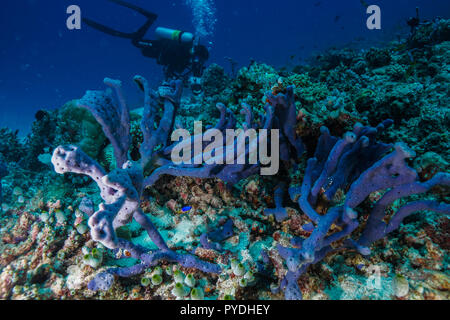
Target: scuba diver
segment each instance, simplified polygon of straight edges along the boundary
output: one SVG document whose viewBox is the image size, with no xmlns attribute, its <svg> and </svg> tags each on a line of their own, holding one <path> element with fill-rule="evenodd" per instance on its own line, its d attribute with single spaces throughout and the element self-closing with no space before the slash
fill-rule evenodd
<svg viewBox="0 0 450 320">
<path fill-rule="evenodd" d="M 108 0 L 110 1 L 133 10 L 141 14 L 147 18 L 146 22 L 135 32 L 129 33 L 118 31 L 87 18 L 82 19 L 84 23 L 97 30 L 110 35 L 121 38 L 130 39 L 133 45 L 141 50 L 143 56 L 157 60 L 157 64 L 163 66 L 164 75 L 166 81 L 172 79 L 182 79 L 184 83 L 188 82 L 194 95 L 202 92 L 201 83 L 201 77 L 205 68 L 204 64 L 209 59 L 209 53 L 206 47 L 198 43 L 198 40 L 192 33 L 160 27 L 155 30 L 158 40 L 150 40 L 144 39 L 145 35 L 157 18 L 157 15 L 134 5 L 121 0 Z"/>
</svg>

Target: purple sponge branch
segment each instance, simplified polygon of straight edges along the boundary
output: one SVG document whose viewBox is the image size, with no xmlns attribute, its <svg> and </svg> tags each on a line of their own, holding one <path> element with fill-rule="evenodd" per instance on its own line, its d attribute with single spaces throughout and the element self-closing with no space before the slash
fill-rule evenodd
<svg viewBox="0 0 450 320">
<path fill-rule="evenodd" d="M 223 104 L 219 102 L 216 106 L 220 112 L 221 116 L 218 122 L 214 128 L 223 131 L 227 129 L 231 129 L 235 127 L 236 123 L 236 119 L 233 114 L 232 111 Z"/>
<path fill-rule="evenodd" d="M 398 229 L 404 218 L 416 212 L 425 210 L 432 211 L 446 215 L 450 215 L 450 205 L 445 203 L 439 203 L 435 201 L 427 200 L 420 201 L 415 201 L 407 204 L 402 207 L 397 211 L 395 215 L 388 224 L 384 234 L 387 234 L 397 229 Z"/>
<path fill-rule="evenodd" d="M 124 169 L 116 169 L 107 176 L 97 163 L 91 159 L 81 150 L 73 146 L 59 147 L 55 150 L 52 161 L 58 173 L 72 172 L 88 175 L 96 181 L 99 187 L 103 189 L 102 196 L 106 203 L 100 204 L 99 210 L 90 217 L 88 222 L 93 240 L 98 241 L 110 249 L 122 248 L 131 249 L 134 255 L 139 257 L 147 265 L 155 263 L 160 260 L 168 260 L 192 267 L 197 267 L 201 270 L 221 270 L 218 266 L 207 263 L 188 255 L 175 253 L 169 249 L 158 231 L 151 221 L 140 209 L 140 199 L 143 181 L 142 168 L 138 163 L 128 162 L 124 164 Z M 115 231 L 119 227 L 130 222 L 132 217 L 146 230 L 149 236 L 161 251 L 157 253 L 148 254 L 125 240 L 118 238 Z M 126 270 L 117 269 L 117 274 L 122 275 L 142 270 L 141 266 L 137 265 Z"/>
<path fill-rule="evenodd" d="M 194 135 L 188 140 L 184 140 L 178 143 L 174 143 L 167 147 L 162 150 L 162 156 L 166 157 L 170 157 L 171 153 L 175 147 L 181 148 L 185 146 L 190 146 L 190 150 L 194 150 L 193 144 L 196 140 L 201 138 L 203 142 L 203 149 L 209 144 L 208 139 L 203 140 L 204 136 L 208 135 L 208 132 L 215 132 L 216 129 L 222 133 L 222 136 L 226 131 L 226 129 L 231 129 L 235 128 L 236 123 L 236 119 L 233 114 L 226 106 L 218 102 L 216 106 L 220 112 L 220 118 L 216 125 L 207 129 L 211 131 L 204 132 L 203 136 L 199 135 Z M 168 159 L 165 165 L 173 166 L 174 164 Z M 203 156 L 203 154 L 198 155 L 192 154 L 192 158 Z M 227 138 L 224 135 L 224 144 Z M 153 183 L 146 183 L 146 185 L 150 185 Z M 190 166 L 193 167 L 200 167 L 198 166 Z"/>
<path fill-rule="evenodd" d="M 324 197 L 329 200 L 333 198 L 339 188 L 345 188 L 358 178 L 362 173 L 372 165 L 381 157 L 391 149 L 391 145 L 378 142 L 375 139 L 379 129 L 386 127 L 382 124 L 376 128 L 369 127 L 365 127 L 359 124 L 356 124 L 352 133 L 347 133 L 344 138 L 347 142 L 340 156 L 338 164 L 335 168 L 334 172 L 329 172 L 329 179 L 330 183 L 323 187 L 324 191 Z M 338 140 L 340 145 L 342 140 Z M 319 170 L 323 170 L 322 166 Z"/>
<path fill-rule="evenodd" d="M 222 251 L 222 246 L 218 243 L 216 243 L 208 239 L 207 233 L 204 233 L 200 235 L 200 246 L 206 249 L 210 249 L 218 251 Z"/>
<path fill-rule="evenodd" d="M 270 209 L 268 208 L 264 210 L 264 215 L 269 215 L 273 214 L 278 222 L 281 222 L 288 218 L 287 210 L 283 206 L 283 199 L 285 192 L 285 188 L 286 184 L 284 183 L 279 183 L 275 189 L 274 195 L 275 207 L 274 209 Z"/>
<path fill-rule="evenodd" d="M 317 163 L 317 158 L 310 158 L 307 162 L 307 166 L 302 185 L 301 190 L 301 195 L 298 201 L 300 207 L 303 211 L 313 222 L 318 223 L 320 219 L 320 215 L 316 211 L 311 205 L 309 201 L 309 196 L 313 181 L 312 182 L 312 178 L 313 170 Z"/>
<path fill-rule="evenodd" d="M 110 96 L 103 92 L 88 92 L 81 101 L 96 117 L 113 144 L 120 167 L 108 173 L 97 163 L 76 146 L 61 146 L 55 149 L 52 158 L 52 162 L 56 172 L 63 174 L 68 172 L 86 175 L 92 178 L 97 184 L 104 203 L 99 204 L 99 211 L 91 212 L 88 222 L 92 239 L 101 243 L 106 247 L 112 249 L 125 249 L 130 251 L 134 257 L 142 262 L 129 268 L 114 268 L 98 275 L 89 283 L 89 288 L 93 290 L 107 290 L 113 283 L 113 275 L 124 276 L 130 276 L 141 272 L 148 266 L 157 264 L 161 260 L 176 262 L 187 267 L 197 268 L 206 272 L 220 273 L 220 267 L 187 254 L 171 251 L 148 216 L 144 214 L 140 208 L 140 200 L 143 190 L 144 177 L 143 172 L 145 163 L 125 160 L 127 156 L 129 134 L 129 119 L 127 110 L 120 91 L 120 83 L 106 78 L 105 82 L 117 90 L 119 106 L 114 105 Z M 164 97 L 166 104 L 164 114 L 158 129 L 148 131 L 147 137 L 152 138 L 149 134 L 153 133 L 158 137 L 147 144 L 156 147 L 156 143 L 164 145 L 172 128 L 176 107 L 181 95 L 181 86 L 178 82 L 173 84 L 173 92 L 168 92 Z M 129 223 L 133 218 L 139 223 L 159 249 L 155 251 L 149 251 L 117 236 L 116 229 Z M 154 118 L 155 107 L 150 104 L 150 99 L 145 100 L 146 109 L 142 127 L 144 131 L 152 126 L 148 123 Z M 135 81 L 141 84 L 146 94 L 150 94 L 147 82 L 143 78 L 137 77 Z M 128 138 L 122 138 L 125 134 Z"/>
<path fill-rule="evenodd" d="M 251 108 L 248 104 L 244 103 L 243 102 L 242 107 L 241 114 L 244 114 L 245 116 L 245 122 L 243 126 L 245 131 L 246 130 L 255 127 L 253 122 L 254 120 L 253 114 Z"/>
<path fill-rule="evenodd" d="M 156 95 L 152 92 L 150 88 L 147 80 L 141 76 L 135 76 L 134 81 L 141 87 L 144 92 L 144 108 L 143 117 L 141 121 L 141 129 L 143 136 L 143 142 L 140 147 L 141 161 L 144 167 L 147 162 L 149 162 L 153 155 L 154 147 L 155 149 L 156 143 L 152 139 L 152 134 L 154 131 L 154 124 L 156 120 L 156 116 L 158 111 L 158 107 Z"/>
<path fill-rule="evenodd" d="M 120 248 L 127 250 L 131 253 L 132 257 L 140 260 L 141 263 L 128 267 L 112 268 L 98 274 L 88 283 L 88 288 L 93 291 L 101 290 L 104 291 L 109 290 L 114 281 L 114 276 L 125 277 L 131 277 L 143 273 L 147 268 L 155 266 L 163 261 L 177 263 L 186 268 L 194 268 L 207 273 L 211 273 L 220 274 L 221 269 L 218 265 L 198 259 L 198 258 L 190 254 L 179 253 L 169 249 L 162 249 L 151 251 L 147 251 L 140 247 L 124 239 L 119 239 L 118 242 Z"/>
<path fill-rule="evenodd" d="M 416 201 L 408 204 L 400 208 L 391 219 L 387 225 L 383 220 L 387 209 L 395 200 L 416 194 L 426 193 L 435 186 L 450 186 L 450 174 L 444 173 L 438 173 L 433 178 L 428 181 L 423 183 L 416 181 L 398 186 L 393 188 L 384 194 L 382 198 L 377 202 L 372 211 L 367 222 L 366 227 L 358 242 L 361 246 L 367 246 L 375 241 L 380 239 L 390 232 L 397 229 L 404 218 L 412 213 L 423 210 L 430 210 L 445 214 L 450 212 L 450 205 L 437 203 L 436 201 Z"/>
<path fill-rule="evenodd" d="M 194 268 L 199 270 L 203 272 L 210 273 L 219 274 L 221 273 L 221 269 L 219 265 L 204 261 L 190 254 L 184 254 L 180 253 L 170 250 L 158 250 L 158 251 L 147 253 L 141 257 L 142 261 L 148 266 L 152 266 L 156 265 L 159 261 L 177 262 L 182 266 L 188 268 Z"/>
<path fill-rule="evenodd" d="M 211 171 L 217 167 L 214 165 L 206 165 L 199 167 L 188 167 L 178 166 L 171 163 L 167 164 L 154 170 L 150 176 L 145 179 L 145 185 L 150 186 L 157 182 L 162 175 L 181 176 L 185 176 L 199 178 L 208 178 L 212 176 Z"/>
<path fill-rule="evenodd" d="M 91 177 L 97 184 L 101 192 L 101 196 L 105 203 L 99 205 L 99 210 L 89 217 L 88 223 L 91 228 L 91 234 L 94 240 L 99 241 L 107 247 L 112 249 L 117 248 L 117 240 L 114 230 L 130 222 L 135 211 L 139 209 L 143 177 L 139 166 L 131 162 L 124 163 L 124 169 L 117 169 L 107 175 L 99 164 L 94 161 L 80 149 L 74 146 L 61 146 L 55 149 L 52 158 L 52 162 L 56 172 L 62 174 L 68 172 L 83 174 Z"/>
<path fill-rule="evenodd" d="M 327 179 L 336 169 L 338 165 L 339 160 L 346 147 L 350 144 L 354 143 L 356 139 L 356 135 L 351 132 L 344 134 L 344 139 L 339 140 L 335 145 L 331 151 L 329 156 L 325 164 L 324 169 L 319 177 L 316 181 L 311 191 L 311 197 L 317 198 L 318 194 L 325 183 Z"/>
<path fill-rule="evenodd" d="M 145 98 L 144 103 L 144 111 L 143 118 L 141 122 L 141 129 L 143 133 L 144 140 L 140 148 L 142 165 L 145 167 L 147 164 L 153 157 L 157 147 L 165 148 L 169 143 L 169 139 L 174 127 L 176 113 L 180 102 L 182 91 L 182 85 L 181 81 L 173 81 L 164 93 L 161 97 L 164 103 L 164 110 L 161 119 L 157 128 L 155 130 L 155 122 L 158 109 L 156 96 L 150 89 L 147 80 L 140 76 L 135 76 L 134 80 L 144 91 Z"/>
<path fill-rule="evenodd" d="M 124 101 L 123 95 L 121 89 L 121 81 L 105 78 L 104 83 L 115 89 L 119 101 L 118 105 L 114 102 L 109 92 L 101 91 L 87 91 L 84 97 L 78 101 L 78 106 L 89 110 L 102 127 L 106 137 L 108 138 L 114 149 L 114 153 L 118 167 L 120 168 L 128 159 L 128 151 L 130 143 L 130 136 L 129 132 L 130 128 L 130 122 L 129 113 Z"/>
<path fill-rule="evenodd" d="M 274 116 L 276 124 L 273 128 L 280 129 L 281 132 L 288 141 L 290 145 L 295 151 L 295 158 L 299 158 L 305 150 L 305 148 L 301 138 L 297 137 L 295 130 L 297 123 L 297 112 L 295 103 L 294 86 L 289 86 L 286 90 L 286 94 L 281 93 L 275 96 L 270 92 L 266 93 L 266 95 L 268 102 L 274 109 Z M 288 159 L 282 159 L 287 161 Z"/>
<path fill-rule="evenodd" d="M 306 264 L 302 264 L 301 266 L 294 270 L 289 269 L 280 284 L 280 287 L 284 292 L 286 300 L 302 300 L 302 294 L 298 285 L 298 280 L 300 276 L 306 272 L 309 266 L 319 262 L 328 254 L 336 251 L 340 249 L 335 249 L 330 246 L 326 246 L 316 253 L 315 260 L 310 263 Z M 287 249 L 280 246 L 279 249 L 280 255 L 286 260 L 292 259 L 292 252 L 286 251 L 283 252 L 283 249 Z"/>
<path fill-rule="evenodd" d="M 79 106 L 88 109 L 102 126 L 104 131 L 114 148 L 114 152 L 118 165 L 116 169 L 108 173 L 97 163 L 76 146 L 61 146 L 55 149 L 51 160 L 57 173 L 63 174 L 69 172 L 87 175 L 97 183 L 103 201 L 96 212 L 88 210 L 90 216 L 88 222 L 93 240 L 100 242 L 106 247 L 114 250 L 123 249 L 128 250 L 134 258 L 139 259 L 140 263 L 127 268 L 113 268 L 96 276 L 89 284 L 91 290 L 106 290 L 113 284 L 114 276 L 131 276 L 142 272 L 146 267 L 155 265 L 162 261 L 174 262 L 189 268 L 195 268 L 205 272 L 221 273 L 219 265 L 203 261 L 190 254 L 176 252 L 170 249 L 148 216 L 142 212 L 140 205 L 144 187 L 151 185 L 163 174 L 190 176 L 204 178 L 217 177 L 230 184 L 235 184 L 240 180 L 257 173 L 261 163 L 251 164 L 240 164 L 237 160 L 241 157 L 249 157 L 255 142 L 246 143 L 239 155 L 235 142 L 233 148 L 224 148 L 222 156 L 225 157 L 233 152 L 234 164 L 176 165 L 166 158 L 176 144 L 169 146 L 169 138 L 174 128 L 175 116 L 181 99 L 182 85 L 180 81 L 176 81 L 157 95 L 150 90 L 148 83 L 143 77 L 137 76 L 133 79 L 141 88 L 145 94 L 143 118 L 141 124 L 144 140 L 140 148 L 141 160 L 136 162 L 127 160 L 130 141 L 130 117 L 122 94 L 120 81 L 105 79 L 105 83 L 116 91 L 118 103 L 115 103 L 109 92 L 97 91 L 88 91 L 79 102 Z M 159 249 L 151 251 L 117 236 L 116 229 L 129 223 L 133 220 L 139 223 Z M 236 120 L 233 113 L 221 104 L 217 104 L 221 117 L 214 129 L 222 131 L 235 128 Z M 207 234 L 206 241 L 219 242 L 233 234 L 233 223 L 230 219 L 222 229 Z M 242 112 L 246 117 L 244 128 L 256 128 L 251 108 L 244 104 Z M 273 128 L 274 112 L 272 107 L 268 103 L 264 119 L 264 129 Z M 283 97 L 277 97 L 290 110 L 295 107 L 291 96 L 287 95 L 283 101 Z M 156 126 L 160 105 L 157 100 L 164 103 L 163 115 Z M 152 172 L 145 180 L 144 172 Z M 160 166 L 156 168 L 149 168 L 148 164 Z M 277 200 L 277 206 L 281 207 L 281 200 Z M 192 143 L 192 141 L 180 143 Z"/>
<path fill-rule="evenodd" d="M 187 254 L 177 253 L 169 249 L 162 237 L 148 217 L 140 210 L 140 199 L 143 188 L 143 179 L 142 168 L 139 163 L 129 161 L 124 164 L 122 169 L 117 169 L 106 175 L 99 165 L 81 150 L 73 146 L 58 147 L 53 154 L 52 161 L 56 171 L 60 173 L 73 172 L 88 175 L 96 182 L 102 191 L 101 195 L 105 202 L 100 205 L 98 211 L 91 215 L 88 222 L 93 240 L 100 242 L 108 248 L 113 249 L 120 248 L 130 250 L 133 256 L 141 260 L 140 264 L 127 268 L 114 268 L 107 272 L 109 275 L 130 276 L 142 272 L 146 267 L 154 265 L 162 260 L 177 262 L 184 266 L 195 268 L 207 272 L 220 273 L 220 267 L 211 263 L 204 262 L 197 258 Z M 133 217 L 147 232 L 152 241 L 158 246 L 159 250 L 150 253 L 126 240 L 117 237 L 115 229 L 130 222 Z M 102 272 L 91 281 L 88 287 L 92 290 L 107 290 L 112 284 L 111 277 Z"/>
<path fill-rule="evenodd" d="M 363 255 L 370 254 L 369 246 L 375 241 L 398 228 L 405 217 L 417 211 L 429 210 L 444 214 L 450 214 L 450 205 L 430 200 L 418 200 L 404 205 L 394 214 L 388 223 L 384 222 L 386 210 L 395 200 L 429 191 L 435 186 L 450 186 L 450 174 L 440 172 L 427 182 L 419 182 L 417 172 L 407 165 L 406 159 L 414 157 L 414 152 L 402 143 L 397 143 L 391 153 L 386 154 L 392 146 L 377 142 L 376 138 L 377 134 L 391 125 L 392 120 L 386 120 L 375 128 L 356 124 L 352 133 L 348 133 L 340 140 L 331 136 L 327 128 L 323 128 L 314 158 L 309 159 L 301 188 L 291 187 L 289 191 L 292 201 L 298 201 L 300 208 L 315 224 L 310 235 L 305 239 L 295 239 L 291 242 L 298 248 L 286 248 L 278 245 L 278 252 L 285 261 L 289 271 L 281 283 L 287 299 L 301 299 L 301 294 L 296 280 L 306 271 L 308 266 L 316 263 L 325 257 L 328 253 L 345 248 L 355 249 Z M 359 225 L 357 208 L 372 192 L 381 192 L 388 190 L 375 204 L 358 241 L 348 238 Z M 315 209 L 319 196 L 330 203 L 338 189 L 347 190 L 344 205 L 332 206 L 322 216 Z M 341 245 L 333 249 L 333 242 L 344 240 Z M 332 225 L 338 226 L 340 230 L 330 233 Z"/>
<path fill-rule="evenodd" d="M 73 145 L 67 146 L 59 146 L 54 150 L 51 161 L 54 167 L 54 169 L 57 173 L 62 174 L 69 172 L 81 174 L 89 176 L 92 180 L 96 182 L 100 190 L 102 199 L 110 203 L 114 201 L 115 192 L 103 183 L 102 179 L 106 174 L 104 170 L 96 161 L 91 158 L 79 148 Z"/>
<path fill-rule="evenodd" d="M 234 138 L 233 148 L 228 148 L 224 146 L 221 153 L 216 151 L 216 158 L 220 157 L 223 163 L 229 153 L 233 153 L 232 163 L 227 162 L 227 164 L 220 164 L 216 161 L 211 161 L 212 164 L 192 165 L 182 164 L 178 164 L 168 161 L 162 166 L 154 170 L 144 181 L 144 186 L 151 186 L 164 174 L 175 176 L 185 176 L 201 178 L 219 178 L 229 185 L 233 185 L 245 178 L 257 173 L 260 167 L 260 163 L 252 164 L 242 164 L 238 163 L 238 158 L 248 158 L 251 148 L 250 144 L 246 143 L 240 154 L 237 151 L 237 142 L 239 138 Z M 236 122 L 235 118 L 224 105 L 218 104 L 217 106 L 221 113 L 221 117 L 214 129 L 223 132 L 227 129 L 231 129 Z M 191 137 L 190 141 L 183 141 L 175 144 L 164 149 L 163 154 L 166 155 L 170 153 L 176 145 L 179 148 L 186 144 L 191 144 L 191 150 L 194 150 L 193 143 L 197 137 Z M 273 118 L 273 111 L 269 104 L 266 108 L 266 117 L 263 129 L 271 129 Z M 243 105 L 244 112 L 247 116 L 247 121 L 250 122 L 249 127 L 253 126 L 251 112 L 251 108 L 247 105 Z M 261 137 L 258 136 L 258 140 L 252 143 L 258 142 Z M 209 134 L 207 130 L 203 135 Z M 227 134 L 223 134 L 224 140 Z M 201 139 L 203 141 L 209 139 Z"/>
<path fill-rule="evenodd" d="M 220 113 L 220 118 L 218 122 L 214 128 L 222 131 L 229 117 L 229 111 L 224 104 L 220 103 L 217 103 L 216 106 Z"/>
<path fill-rule="evenodd" d="M 159 249 L 163 250 L 167 250 L 169 249 L 167 245 L 158 231 L 147 215 L 145 215 L 140 209 L 134 212 L 134 218 L 147 232 L 147 233 L 152 241 L 156 244 Z"/>
<path fill-rule="evenodd" d="M 405 145 L 401 143 L 396 143 L 394 152 L 380 160 L 362 174 L 352 185 L 348 193 L 344 206 L 344 213 L 348 213 L 349 209 L 354 208 L 357 206 L 372 192 L 394 187 L 413 182 L 418 178 L 416 171 L 405 164 L 405 159 L 410 158 L 415 156 L 415 153 Z"/>
<path fill-rule="evenodd" d="M 234 224 L 232 219 L 230 217 L 223 226 L 213 231 L 203 233 L 200 237 L 200 243 L 203 248 L 216 250 L 217 251 L 222 251 L 222 246 L 218 243 L 232 236 L 233 236 L 233 228 Z"/>
<path fill-rule="evenodd" d="M 114 249 L 118 248 L 118 240 L 113 226 L 113 222 L 125 200 L 123 197 L 116 202 L 112 204 L 108 204 L 102 203 L 99 206 L 99 210 L 94 213 L 89 219 L 88 222 L 90 229 L 92 239 L 101 243 L 106 247 L 110 249 Z"/>
<path fill-rule="evenodd" d="M 216 242 L 220 242 L 232 236 L 233 234 L 233 228 L 234 224 L 232 219 L 231 218 L 227 220 L 223 226 L 217 229 L 206 234 L 209 241 L 210 240 Z"/>
</svg>

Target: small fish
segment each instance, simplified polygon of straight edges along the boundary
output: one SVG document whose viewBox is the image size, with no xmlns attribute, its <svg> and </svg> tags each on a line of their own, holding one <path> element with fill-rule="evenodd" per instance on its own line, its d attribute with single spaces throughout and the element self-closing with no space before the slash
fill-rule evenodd
<svg viewBox="0 0 450 320">
<path fill-rule="evenodd" d="M 318 3 L 317 1 L 314 5 L 314 7 L 318 7 L 321 6 L 322 3 L 319 1 Z"/>
<path fill-rule="evenodd" d="M 334 22 L 336 23 L 340 20 L 341 16 L 337 15 L 336 17 L 335 15 Z"/>
<path fill-rule="evenodd" d="M 189 212 L 192 208 L 191 206 L 186 206 L 182 208 L 181 211 L 183 213 Z"/>
</svg>

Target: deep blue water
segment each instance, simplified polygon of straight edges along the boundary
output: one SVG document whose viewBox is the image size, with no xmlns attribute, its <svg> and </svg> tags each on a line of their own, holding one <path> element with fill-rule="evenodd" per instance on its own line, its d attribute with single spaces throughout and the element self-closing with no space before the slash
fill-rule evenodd
<svg viewBox="0 0 450 320">
<path fill-rule="evenodd" d="M 144 21 L 143 17 L 134 15 L 132 11 L 103 0 L 6 0 L 1 3 L 0 17 L 0 127 L 6 126 L 21 130 L 22 135 L 27 132 L 37 110 L 57 108 L 69 100 L 81 97 L 86 89 L 103 89 L 102 80 L 105 76 L 122 79 L 132 108 L 139 100 L 137 90 L 131 80 L 136 73 L 145 76 L 156 86 L 162 77 L 161 68 L 153 61 L 143 57 L 127 40 L 115 38 L 83 26 L 81 30 L 69 31 L 66 27 L 66 8 L 72 4 L 80 5 L 83 15 L 125 31 L 133 31 Z M 214 3 L 216 25 L 213 34 L 202 41 L 205 45 L 210 42 L 211 63 L 215 62 L 226 67 L 229 65 L 224 57 L 231 57 L 241 66 L 246 65 L 252 59 L 281 67 L 298 63 L 312 54 L 333 46 L 343 46 L 352 43 L 356 46 L 369 47 L 407 32 L 406 18 L 415 14 L 415 7 L 420 6 L 422 19 L 438 16 L 449 18 L 450 2 L 445 0 L 365 0 L 369 4 L 380 5 L 382 12 L 382 30 L 369 31 L 366 27 L 366 12 L 359 0 L 191 0 L 199 6 Z M 155 26 L 163 26 L 192 31 L 197 27 L 193 23 L 192 8 L 185 4 L 185 0 L 128 0 L 160 15 L 148 36 L 151 40 Z"/>
</svg>

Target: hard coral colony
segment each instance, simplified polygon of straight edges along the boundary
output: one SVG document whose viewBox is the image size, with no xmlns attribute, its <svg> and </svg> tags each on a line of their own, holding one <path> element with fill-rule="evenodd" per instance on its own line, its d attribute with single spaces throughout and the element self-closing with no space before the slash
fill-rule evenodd
<svg viewBox="0 0 450 320">
<path fill-rule="evenodd" d="M 0 131 L 0 203 L 2 207 L 0 258 L 0 298 L 23 298 L 188 299 L 296 299 L 375 298 L 448 299 L 448 228 L 450 175 L 448 171 L 448 97 L 440 93 L 448 78 L 449 20 L 439 20 L 435 32 L 426 25 L 408 41 L 406 46 L 395 42 L 383 48 L 362 52 L 335 49 L 319 57 L 317 66 L 300 66 L 289 72 L 258 63 L 242 68 L 232 80 L 219 65 L 211 65 L 203 76 L 204 94 L 196 97 L 184 97 L 182 81 L 174 81 L 162 91 L 154 92 L 145 78 L 137 76 L 133 79 L 144 95 L 144 108 L 128 111 L 120 81 L 106 78 L 107 91 L 87 91 L 84 97 L 68 104 L 53 114 L 41 111 L 26 144 L 18 143 L 12 132 Z M 203 117 L 208 128 L 223 132 L 235 128 L 276 130 L 279 134 L 281 169 L 275 176 L 259 176 L 263 163 L 239 164 L 237 150 L 224 149 L 222 156 L 232 156 L 233 164 L 179 164 L 172 161 L 171 152 L 183 144 L 194 147 L 195 135 L 190 141 L 172 142 L 171 136 L 175 129 L 190 123 L 188 119 Z M 388 286 L 369 288 L 365 279 L 372 277 L 372 270 L 378 270 L 382 282 Z M 416 127 L 420 118 L 423 126 L 431 130 L 426 138 Z M 242 156 L 249 157 L 252 142 L 246 141 Z M 202 133 L 202 151 L 207 147 L 206 133 Z M 28 191 L 22 177 L 34 182 Z M 20 161 L 22 153 L 35 160 Z M 218 113 L 219 119 L 215 124 L 210 121 Z M 54 135 L 44 130 L 51 126 Z"/>
</svg>

